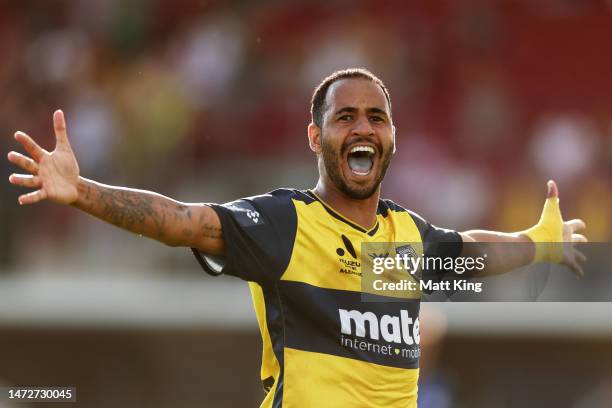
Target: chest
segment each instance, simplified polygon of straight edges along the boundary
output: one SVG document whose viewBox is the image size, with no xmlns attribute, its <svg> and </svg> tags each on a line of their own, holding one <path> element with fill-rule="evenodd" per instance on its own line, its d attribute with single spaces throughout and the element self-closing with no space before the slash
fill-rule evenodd
<svg viewBox="0 0 612 408">
<path fill-rule="evenodd" d="M 370 278 L 374 259 L 383 256 L 392 256 L 407 251 L 416 254 L 422 253 L 422 242 L 420 232 L 408 213 L 378 215 L 376 225 L 369 231 L 359 229 L 316 208 L 297 207 L 298 219 L 297 230 L 291 258 L 288 266 L 281 278 L 282 281 L 300 282 L 321 288 L 357 292 L 362 293 L 364 280 Z"/>
</svg>

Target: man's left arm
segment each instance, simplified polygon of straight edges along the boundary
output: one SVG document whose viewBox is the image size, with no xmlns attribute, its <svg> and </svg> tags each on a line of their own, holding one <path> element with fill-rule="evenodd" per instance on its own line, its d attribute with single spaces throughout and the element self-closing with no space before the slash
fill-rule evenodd
<svg viewBox="0 0 612 408">
<path fill-rule="evenodd" d="M 553 180 L 547 183 L 548 190 L 547 197 L 541 217 L 538 223 L 527 230 L 513 233 L 479 230 L 471 230 L 460 233 L 464 243 L 461 256 L 474 258 L 486 255 L 486 267 L 479 275 L 491 275 L 502 274 L 535 262 L 548 262 L 566 265 L 580 278 L 584 275 L 582 265 L 586 260 L 585 255 L 574 247 L 575 243 L 587 242 L 587 238 L 578 232 L 586 227 L 584 222 L 579 219 L 573 219 L 569 221 L 563 221 L 559 207 L 558 188 Z"/>
</svg>

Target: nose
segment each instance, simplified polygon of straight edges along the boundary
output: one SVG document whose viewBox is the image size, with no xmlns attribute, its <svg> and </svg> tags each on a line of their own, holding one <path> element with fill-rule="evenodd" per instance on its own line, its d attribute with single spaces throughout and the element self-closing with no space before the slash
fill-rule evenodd
<svg viewBox="0 0 612 408">
<path fill-rule="evenodd" d="M 356 122 L 352 130 L 353 135 L 360 136 L 370 136 L 374 134 L 373 128 L 367 116 L 365 117 L 359 117 Z"/>
</svg>

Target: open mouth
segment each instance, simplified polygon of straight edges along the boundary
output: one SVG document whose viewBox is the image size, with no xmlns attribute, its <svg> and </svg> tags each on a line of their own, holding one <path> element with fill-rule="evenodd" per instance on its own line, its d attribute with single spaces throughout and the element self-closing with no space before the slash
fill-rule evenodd
<svg viewBox="0 0 612 408">
<path fill-rule="evenodd" d="M 374 148 L 370 146 L 358 145 L 351 148 L 348 154 L 347 162 L 349 167 L 354 174 L 361 176 L 365 176 L 369 174 L 373 168 L 375 152 Z"/>
</svg>

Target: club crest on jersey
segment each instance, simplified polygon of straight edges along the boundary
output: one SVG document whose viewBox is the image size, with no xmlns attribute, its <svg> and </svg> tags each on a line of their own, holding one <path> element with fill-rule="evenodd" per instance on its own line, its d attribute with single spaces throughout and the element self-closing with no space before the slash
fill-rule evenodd
<svg viewBox="0 0 612 408">
<path fill-rule="evenodd" d="M 415 257 L 417 256 L 416 252 L 412 246 L 410 245 L 402 245 L 404 246 L 400 246 L 396 247 L 396 253 L 401 256 L 403 257 L 405 255 L 409 257 Z"/>
</svg>

